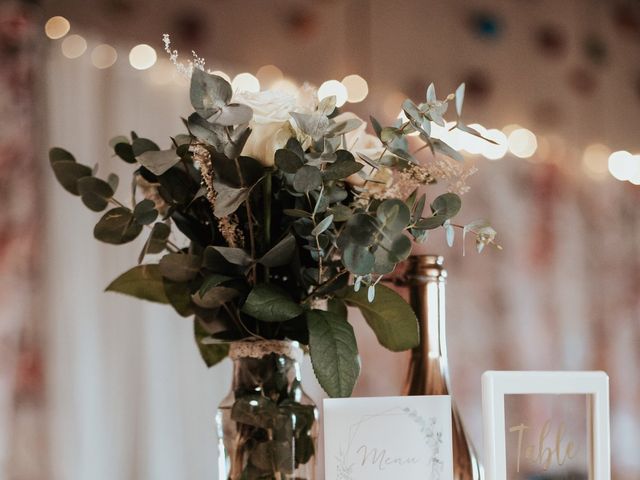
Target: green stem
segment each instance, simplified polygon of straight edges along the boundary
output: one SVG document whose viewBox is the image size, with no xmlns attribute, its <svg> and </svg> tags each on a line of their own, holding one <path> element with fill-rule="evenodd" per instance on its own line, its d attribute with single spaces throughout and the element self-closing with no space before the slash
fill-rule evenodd
<svg viewBox="0 0 640 480">
<path fill-rule="evenodd" d="M 264 224 L 263 228 L 264 248 L 264 252 L 268 251 L 271 246 L 271 218 L 272 196 L 272 172 L 268 171 L 264 178 L 264 183 L 263 187 L 264 191 Z M 269 283 L 270 277 L 269 267 L 265 267 L 265 283 Z"/>
</svg>

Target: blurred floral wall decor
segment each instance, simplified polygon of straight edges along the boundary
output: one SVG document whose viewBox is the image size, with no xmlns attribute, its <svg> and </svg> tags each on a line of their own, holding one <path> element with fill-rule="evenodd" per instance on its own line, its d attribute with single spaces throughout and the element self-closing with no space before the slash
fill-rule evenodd
<svg viewBox="0 0 640 480">
<path fill-rule="evenodd" d="M 13 1 L 0 3 L 0 204 L 2 208 L 0 212 L 0 478 L 34 478 L 42 473 L 42 455 L 33 456 L 33 449 L 39 449 L 43 454 L 45 446 L 41 432 L 43 390 L 39 337 L 36 330 L 39 324 L 38 305 L 41 295 L 39 242 L 43 232 L 41 211 L 43 204 L 38 157 L 38 138 L 34 136 L 37 117 L 36 71 L 39 61 L 40 25 L 32 7 Z"/>
</svg>

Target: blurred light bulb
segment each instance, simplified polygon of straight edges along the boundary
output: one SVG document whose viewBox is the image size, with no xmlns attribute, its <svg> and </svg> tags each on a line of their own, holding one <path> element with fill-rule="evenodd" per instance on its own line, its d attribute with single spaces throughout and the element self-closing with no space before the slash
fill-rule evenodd
<svg viewBox="0 0 640 480">
<path fill-rule="evenodd" d="M 317 94 L 320 101 L 321 101 L 325 98 L 332 96 L 336 96 L 336 106 L 339 107 L 343 106 L 347 102 L 348 95 L 346 87 L 340 82 L 336 80 L 328 80 L 323 83 L 318 90 Z"/>
<path fill-rule="evenodd" d="M 506 154 L 508 150 L 508 143 L 507 136 L 502 131 L 495 129 L 488 129 L 484 135 L 487 139 L 492 140 L 496 144 L 483 140 L 482 155 L 490 160 L 497 160 L 503 158 Z"/>
<path fill-rule="evenodd" d="M 508 147 L 511 153 L 517 157 L 522 158 L 529 158 L 536 152 L 537 146 L 537 140 L 535 135 L 529 130 L 524 128 L 520 128 L 512 131 L 508 136 Z"/>
<path fill-rule="evenodd" d="M 477 155 L 483 153 L 485 146 L 487 142 L 481 138 L 475 135 L 466 132 L 460 131 L 460 141 L 461 139 L 460 147 L 464 150 L 471 154 Z M 482 135 L 486 135 L 487 130 L 483 126 L 479 124 L 470 124 L 469 127 L 472 128 Z"/>
<path fill-rule="evenodd" d="M 622 181 L 629 180 L 635 173 L 634 157 L 627 151 L 616 151 L 611 154 L 608 159 L 608 169 L 612 176 L 617 179 Z"/>
<path fill-rule="evenodd" d="M 163 58 L 158 60 L 156 64 L 149 71 L 149 78 L 152 83 L 158 85 L 166 85 L 171 83 L 175 78 L 176 74 L 180 75 L 175 68 L 173 64 L 168 60 Z"/>
<path fill-rule="evenodd" d="M 582 156 L 582 166 L 586 173 L 591 177 L 595 179 L 603 178 L 607 174 L 608 168 L 608 158 L 611 153 L 610 149 L 604 145 L 596 143 L 588 146 L 585 149 Z"/>
<path fill-rule="evenodd" d="M 502 131 L 508 136 L 514 131 L 522 128 L 520 125 L 516 124 L 509 124 L 502 128 Z"/>
<path fill-rule="evenodd" d="M 633 184 L 636 185 L 640 185 L 640 154 L 639 154 L 632 156 L 632 160 L 634 165 L 634 173 L 629 177 L 628 181 Z"/>
<path fill-rule="evenodd" d="M 157 55 L 154 49 L 150 46 L 146 44 L 139 44 L 131 49 L 129 56 L 129 61 L 132 67 L 138 70 L 145 70 L 151 68 L 156 63 Z"/>
<path fill-rule="evenodd" d="M 51 39 L 59 39 L 65 36 L 69 32 L 70 28 L 70 22 L 65 18 L 61 16 L 54 16 L 49 19 L 46 23 L 44 28 L 46 36 Z"/>
<path fill-rule="evenodd" d="M 79 57 L 86 51 L 87 47 L 87 43 L 85 39 L 79 35 L 75 34 L 69 36 L 64 39 L 61 46 L 62 52 L 64 56 L 70 59 L 74 59 Z"/>
<path fill-rule="evenodd" d="M 99 69 L 105 69 L 110 67 L 116 62 L 117 58 L 117 54 L 116 50 L 112 46 L 105 44 L 101 44 L 94 48 L 91 54 L 91 59 L 94 66 Z"/>
<path fill-rule="evenodd" d="M 260 91 L 260 83 L 258 79 L 253 75 L 249 73 L 245 72 L 239 74 L 235 76 L 232 82 L 233 91 L 237 92 L 241 91 L 245 92 L 256 93 Z"/>
<path fill-rule="evenodd" d="M 273 65 L 264 65 L 257 70 L 256 76 L 263 87 L 267 88 L 271 86 L 278 81 L 283 79 L 283 73 L 277 66 Z"/>
<path fill-rule="evenodd" d="M 355 74 L 345 76 L 341 83 L 343 84 L 347 91 L 347 100 L 351 103 L 357 103 L 363 101 L 367 96 L 369 92 L 368 85 L 365 79 L 359 75 Z"/>
</svg>

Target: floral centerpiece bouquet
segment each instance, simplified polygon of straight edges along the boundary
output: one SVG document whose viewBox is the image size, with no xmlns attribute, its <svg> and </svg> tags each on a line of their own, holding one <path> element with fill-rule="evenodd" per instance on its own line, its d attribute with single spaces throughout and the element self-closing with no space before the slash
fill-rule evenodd
<svg viewBox="0 0 640 480">
<path fill-rule="evenodd" d="M 111 244 L 129 244 L 145 231 L 146 237 L 136 265 L 113 281 L 106 289 L 173 306 L 179 316 L 193 318 L 196 343 L 208 367 L 229 355 L 243 363 L 234 375 L 234 388 L 218 419 L 225 442 L 228 478 L 305 478 L 304 468 L 314 456 L 317 412 L 301 390 L 290 341 L 308 348 L 315 375 L 330 396 L 350 396 L 361 369 L 356 341 L 345 306 L 358 307 L 382 346 L 397 352 L 419 345 L 417 317 L 401 296 L 379 282 L 409 256 L 413 241 L 425 242 L 431 229 L 444 228 L 452 242 L 454 227 L 475 235 L 479 249 L 494 241 L 495 232 L 485 221 L 462 225 L 452 222 L 460 209 L 465 177 L 470 173 L 459 153 L 431 134 L 432 123 L 443 127 L 450 102 L 455 101 L 456 128 L 479 135 L 460 120 L 465 85 L 441 101 L 430 84 L 423 102 L 405 101 L 402 106 L 406 119 L 388 127 L 371 118 L 372 135 L 365 132 L 366 124 L 351 113 L 339 113 L 333 96 L 319 101 L 313 89 L 304 87 L 297 96 L 276 91 L 234 92 L 226 80 L 207 71 L 201 60 L 182 67 L 191 77 L 190 98 L 194 111 L 184 122 L 186 131 L 171 138 L 168 148 L 161 149 L 155 142 L 132 132 L 130 138 L 118 137 L 111 144 L 116 156 L 134 167 L 130 204 L 115 198 L 119 177 L 98 178 L 90 167 L 77 163 L 72 154 L 58 147 L 50 150 L 50 164 L 61 185 L 95 212 L 106 211 L 94 228 L 95 239 Z M 444 180 L 453 190 L 433 197 L 425 187 Z M 412 135 L 422 145 L 410 152 L 408 136 Z"/>
</svg>

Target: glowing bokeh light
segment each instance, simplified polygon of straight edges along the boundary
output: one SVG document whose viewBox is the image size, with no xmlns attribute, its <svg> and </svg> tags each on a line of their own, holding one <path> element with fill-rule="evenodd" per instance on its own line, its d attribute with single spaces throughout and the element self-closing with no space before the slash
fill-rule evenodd
<svg viewBox="0 0 640 480">
<path fill-rule="evenodd" d="M 508 147 L 510 152 L 517 157 L 522 158 L 529 158 L 537 151 L 537 138 L 530 130 L 523 128 L 519 128 L 512 131 L 508 136 Z"/>
<path fill-rule="evenodd" d="M 595 179 L 605 178 L 608 170 L 608 159 L 611 153 L 610 149 L 603 144 L 595 143 L 586 147 L 582 155 L 582 165 L 585 172 L 591 177 Z"/>
<path fill-rule="evenodd" d="M 132 67 L 138 70 L 145 70 L 150 68 L 157 62 L 157 55 L 154 48 L 146 44 L 139 44 L 132 48 L 129 54 L 129 61 Z"/>
<path fill-rule="evenodd" d="M 628 180 L 634 176 L 636 169 L 633 155 L 627 151 L 615 151 L 608 157 L 608 169 L 611 175 L 615 178 L 622 181 Z"/>
<path fill-rule="evenodd" d="M 260 83 L 264 88 L 268 88 L 277 82 L 283 79 L 283 73 L 277 66 L 273 65 L 265 65 L 260 67 L 256 73 L 256 77 L 257 77 Z"/>
<path fill-rule="evenodd" d="M 85 39 L 79 35 L 75 34 L 69 36 L 64 39 L 61 45 L 61 49 L 64 56 L 70 59 L 74 59 L 79 57 L 83 55 L 87 48 L 87 43 Z"/>
<path fill-rule="evenodd" d="M 91 59 L 94 66 L 99 69 L 105 69 L 110 67 L 116 62 L 118 57 L 117 52 L 114 47 L 107 44 L 101 44 L 94 48 L 91 54 Z"/>
<path fill-rule="evenodd" d="M 69 32 L 71 27 L 69 21 L 65 18 L 61 16 L 54 16 L 49 19 L 46 23 L 44 28 L 46 36 L 51 39 L 59 39 L 65 36 Z"/>
<path fill-rule="evenodd" d="M 341 83 L 343 84 L 347 91 L 347 100 L 351 103 L 357 103 L 363 101 L 367 96 L 369 92 L 368 85 L 365 79 L 359 75 L 355 74 L 345 76 Z"/>
<path fill-rule="evenodd" d="M 490 160 L 498 160 L 504 157 L 508 150 L 508 140 L 506 134 L 499 130 L 495 129 L 488 129 L 484 135 L 488 139 L 493 141 L 495 144 L 487 141 L 483 141 L 484 144 L 481 152 L 483 156 Z"/>
<path fill-rule="evenodd" d="M 235 76 L 232 82 L 232 87 L 235 92 L 241 92 L 239 91 L 247 92 L 256 93 L 260 91 L 260 84 L 259 80 L 255 76 L 250 73 L 245 72 L 239 74 Z"/>
<path fill-rule="evenodd" d="M 348 98 L 347 88 L 340 82 L 336 80 L 328 80 L 323 83 L 318 90 L 317 94 L 320 101 L 327 97 L 334 96 L 336 97 L 336 106 L 339 107 L 343 106 L 346 102 Z"/>
</svg>

